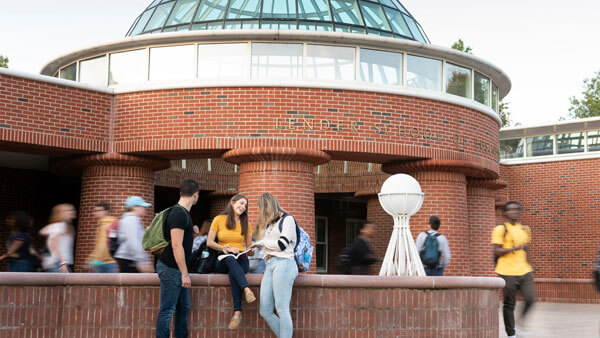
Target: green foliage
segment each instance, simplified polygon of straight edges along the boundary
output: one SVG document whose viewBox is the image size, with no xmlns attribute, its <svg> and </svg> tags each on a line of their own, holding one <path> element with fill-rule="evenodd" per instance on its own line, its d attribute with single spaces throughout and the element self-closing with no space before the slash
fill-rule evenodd
<svg viewBox="0 0 600 338">
<path fill-rule="evenodd" d="M 8 64 L 9 60 L 8 57 L 3 57 L 5 56 L 0 55 L 0 68 L 8 68 Z"/>
<path fill-rule="evenodd" d="M 509 110 L 509 102 L 500 102 L 498 109 L 498 113 L 501 119 L 502 123 L 502 127 L 518 126 L 521 123 L 514 123 L 511 118 L 511 114 Z"/>
<path fill-rule="evenodd" d="M 584 89 L 582 93 L 583 98 L 579 99 L 575 97 L 570 97 L 571 106 L 569 109 L 569 117 L 577 119 L 578 118 L 584 118 L 600 116 L 600 71 L 595 73 L 594 78 L 586 79 L 584 81 Z"/>
<path fill-rule="evenodd" d="M 472 48 L 469 46 L 465 46 L 464 41 L 463 43 L 462 39 L 458 39 L 458 41 L 454 42 L 451 48 L 454 49 L 465 52 L 465 53 L 472 54 Z"/>
</svg>

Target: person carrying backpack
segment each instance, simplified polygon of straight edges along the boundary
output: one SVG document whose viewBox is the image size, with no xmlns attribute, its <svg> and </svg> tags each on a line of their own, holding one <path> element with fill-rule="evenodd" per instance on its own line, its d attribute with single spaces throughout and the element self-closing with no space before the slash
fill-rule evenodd
<svg viewBox="0 0 600 338">
<path fill-rule="evenodd" d="M 435 216 L 431 216 L 429 220 L 430 230 L 419 234 L 416 240 L 416 247 L 419 253 L 427 276 L 443 276 L 444 269 L 447 267 L 451 259 L 451 254 L 447 238 L 443 235 L 437 232 L 441 223 L 439 218 Z"/>
<path fill-rule="evenodd" d="M 359 226 L 357 230 L 358 232 L 358 236 L 352 245 L 349 251 L 349 258 L 350 268 L 349 274 L 358 275 L 368 275 L 370 265 L 378 261 L 373 255 L 374 253 L 369 242 L 369 240 L 375 230 L 375 225 L 369 221 L 364 221 Z"/>
</svg>

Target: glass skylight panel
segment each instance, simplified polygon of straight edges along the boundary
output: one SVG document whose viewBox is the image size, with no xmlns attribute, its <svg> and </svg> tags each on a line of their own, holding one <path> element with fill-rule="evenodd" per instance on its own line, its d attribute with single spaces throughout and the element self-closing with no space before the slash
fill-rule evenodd
<svg viewBox="0 0 600 338">
<path fill-rule="evenodd" d="M 191 20 L 194 14 L 199 1 L 200 0 L 178 0 L 168 20 L 167 21 L 166 26 L 188 23 L 192 21 Z"/>
<path fill-rule="evenodd" d="M 421 34 L 414 20 L 410 17 L 406 15 L 403 16 L 414 38 L 418 41 L 422 42 L 426 42 L 426 40 Z"/>
<path fill-rule="evenodd" d="M 360 1 L 360 5 L 362 10 L 362 14 L 368 27 L 373 28 L 390 31 L 390 27 L 384 14 L 381 5 L 365 1 Z"/>
<path fill-rule="evenodd" d="M 402 85 L 402 60 L 403 54 L 399 53 L 366 49 L 360 48 L 360 71 L 361 81 L 383 84 L 398 85 Z"/>
<path fill-rule="evenodd" d="M 193 22 L 203 21 L 220 20 L 224 18 L 226 7 L 228 3 L 228 0 L 218 0 L 208 1 L 202 0 L 199 7 Z"/>
<path fill-rule="evenodd" d="M 527 156 L 530 157 L 549 155 L 553 155 L 553 135 L 543 135 L 545 136 L 527 137 Z"/>
<path fill-rule="evenodd" d="M 380 0 L 378 1 L 382 4 L 390 7 L 396 9 L 397 7 L 392 0 Z"/>
<path fill-rule="evenodd" d="M 151 5 L 147 7 L 149 8 L 152 7 L 158 4 L 158 2 L 159 4 L 161 0 L 155 0 L 150 4 Z"/>
<path fill-rule="evenodd" d="M 154 11 L 154 8 L 143 13 L 139 20 L 138 21 L 134 29 L 132 30 L 130 35 L 134 36 L 140 34 L 143 30 L 151 16 Z"/>
<path fill-rule="evenodd" d="M 146 26 L 144 32 L 153 30 L 159 28 L 163 27 L 164 24 L 171 11 L 172 8 L 175 2 L 172 2 L 163 4 L 157 6 L 152 17 Z"/>
<path fill-rule="evenodd" d="M 274 78 L 297 79 L 301 77 L 302 73 L 302 44 L 259 43 L 252 43 L 252 78 Z"/>
<path fill-rule="evenodd" d="M 406 84 L 409 87 L 441 91 L 442 87 L 442 61 L 413 55 L 407 55 Z"/>
<path fill-rule="evenodd" d="M 298 6 L 299 18 L 302 19 L 314 20 L 327 21 L 331 21 L 331 15 L 330 17 L 329 7 L 326 0 L 298 0 Z"/>
<path fill-rule="evenodd" d="M 580 152 L 584 151 L 584 132 L 575 132 L 573 133 L 568 133 L 560 134 L 556 135 L 557 149 L 557 153 L 560 154 Z"/>
<path fill-rule="evenodd" d="M 445 70 L 446 88 L 446 93 L 447 93 L 467 98 L 471 98 L 471 71 L 470 69 L 448 63 L 446 63 Z"/>
<path fill-rule="evenodd" d="M 475 71 L 474 78 L 474 99 L 478 102 L 483 104 L 489 106 L 490 94 L 490 79 Z"/>
<path fill-rule="evenodd" d="M 392 1 L 396 4 L 396 8 L 397 6 L 403 13 L 408 14 L 409 14 L 405 7 L 398 1 L 394 0 L 390 0 Z"/>
<path fill-rule="evenodd" d="M 500 156 L 501 159 L 518 158 L 522 158 L 524 154 L 524 138 L 517 138 L 519 139 L 500 140 L 499 144 Z"/>
<path fill-rule="evenodd" d="M 335 22 L 358 25 L 363 25 L 362 17 L 360 16 L 360 12 L 357 5 L 356 0 L 330 0 L 333 17 Z"/>
<path fill-rule="evenodd" d="M 263 0 L 262 15 L 263 18 L 285 18 L 296 19 L 296 0 Z"/>
<path fill-rule="evenodd" d="M 391 25 L 393 31 L 398 34 L 409 37 L 410 38 L 414 38 L 410 31 L 400 12 L 396 10 L 393 10 L 388 8 L 384 8 L 385 13 Z"/>
<path fill-rule="evenodd" d="M 95 85 L 106 86 L 108 77 L 107 75 L 108 63 L 107 57 L 105 55 L 103 56 L 97 57 L 81 61 L 80 64 L 80 73 L 79 77 L 81 82 L 90 84 Z"/>
<path fill-rule="evenodd" d="M 261 0 L 230 0 L 230 4 L 227 15 L 227 19 L 253 18 L 260 18 Z"/>
</svg>

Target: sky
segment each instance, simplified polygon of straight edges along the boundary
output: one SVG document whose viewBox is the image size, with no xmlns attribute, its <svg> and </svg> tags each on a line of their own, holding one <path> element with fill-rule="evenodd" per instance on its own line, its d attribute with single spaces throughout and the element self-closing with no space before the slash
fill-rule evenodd
<svg viewBox="0 0 600 338">
<path fill-rule="evenodd" d="M 567 1 L 545 0 L 401 0 L 404 5 L 422 25 L 432 44 L 449 47 L 460 38 L 473 49 L 473 54 L 483 58 L 501 68 L 511 79 L 512 89 L 503 101 L 508 102 L 512 120 L 524 126 L 557 122 L 561 116 L 567 117 L 570 104 L 569 97 L 581 95 L 584 79 L 592 77 L 600 68 L 600 0 L 573 0 Z M 3 1 L 0 13 L 0 54 L 9 57 L 9 68 L 38 74 L 42 67 L 52 59 L 70 52 L 103 43 L 122 39 L 137 16 L 150 4 L 152 0 L 104 0 L 100 1 L 78 0 L 30 0 L 26 1 Z"/>
</svg>

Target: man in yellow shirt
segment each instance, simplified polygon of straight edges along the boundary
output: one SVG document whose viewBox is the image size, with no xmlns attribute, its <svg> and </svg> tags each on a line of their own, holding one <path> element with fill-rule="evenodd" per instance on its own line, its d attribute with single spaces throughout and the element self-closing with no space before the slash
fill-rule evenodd
<svg viewBox="0 0 600 338">
<path fill-rule="evenodd" d="M 494 253 L 498 258 L 495 271 L 499 276 L 505 280 L 506 284 L 503 290 L 503 315 L 506 332 L 509 338 L 515 337 L 515 325 L 514 312 L 516 301 L 516 293 L 520 290 L 521 294 L 525 301 L 521 317 L 522 321 L 535 301 L 535 289 L 530 257 L 529 244 L 531 241 L 531 233 L 529 227 L 523 225 L 518 221 L 521 214 L 521 205 L 515 201 L 509 201 L 504 206 L 503 210 L 506 221 L 503 225 L 499 225 L 494 228 L 491 241 L 494 246 Z"/>
</svg>

